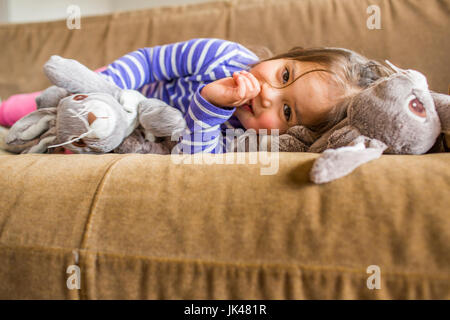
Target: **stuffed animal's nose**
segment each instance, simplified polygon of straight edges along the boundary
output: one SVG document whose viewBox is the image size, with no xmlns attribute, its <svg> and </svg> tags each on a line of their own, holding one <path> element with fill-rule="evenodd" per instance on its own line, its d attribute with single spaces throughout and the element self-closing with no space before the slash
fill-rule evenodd
<svg viewBox="0 0 450 320">
<path fill-rule="evenodd" d="M 88 122 L 90 126 L 97 118 L 94 113 L 90 112 L 88 114 Z"/>
</svg>

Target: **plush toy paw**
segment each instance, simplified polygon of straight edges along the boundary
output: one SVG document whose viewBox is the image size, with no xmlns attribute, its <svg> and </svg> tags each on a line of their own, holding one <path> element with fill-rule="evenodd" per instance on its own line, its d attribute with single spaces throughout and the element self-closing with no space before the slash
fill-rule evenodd
<svg viewBox="0 0 450 320">
<path fill-rule="evenodd" d="M 347 175 L 361 165 L 368 162 L 379 158 L 387 147 L 384 143 L 375 139 L 371 139 L 364 136 L 360 136 L 347 146 L 334 149 L 327 149 L 316 159 L 310 172 L 310 179 L 315 183 L 320 184 L 332 181 Z M 368 147 L 365 146 L 367 142 Z"/>
<path fill-rule="evenodd" d="M 137 111 L 138 106 L 140 102 L 146 99 L 146 97 L 139 92 L 134 90 L 123 90 L 123 91 L 120 95 L 119 99 L 119 103 L 123 106 L 124 110 L 130 113 L 136 113 Z"/>
<path fill-rule="evenodd" d="M 180 134 L 186 127 L 186 121 L 185 121 L 182 113 L 177 109 L 168 105 L 164 101 L 157 99 L 149 98 L 142 101 L 138 106 L 139 112 L 139 123 L 145 130 L 147 140 L 154 141 L 154 137 L 171 137 Z"/>
</svg>

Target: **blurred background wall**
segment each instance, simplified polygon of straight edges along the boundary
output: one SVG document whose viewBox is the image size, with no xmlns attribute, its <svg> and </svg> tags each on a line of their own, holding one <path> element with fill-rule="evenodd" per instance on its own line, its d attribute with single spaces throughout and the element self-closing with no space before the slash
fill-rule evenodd
<svg viewBox="0 0 450 320">
<path fill-rule="evenodd" d="M 81 15 L 84 16 L 107 14 L 118 11 L 123 11 L 165 6 L 216 1 L 214 0 L 124 0 L 55 0 L 41 0 L 37 1 L 29 0 L 0 0 L 0 23 L 20 23 L 46 21 L 65 19 L 67 18 L 67 8 L 71 5 L 78 5 L 81 10 Z"/>
</svg>

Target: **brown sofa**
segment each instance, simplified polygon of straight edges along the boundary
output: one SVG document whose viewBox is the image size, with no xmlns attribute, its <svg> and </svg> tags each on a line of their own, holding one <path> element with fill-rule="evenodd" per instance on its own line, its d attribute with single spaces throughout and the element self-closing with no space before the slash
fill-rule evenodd
<svg viewBox="0 0 450 320">
<path fill-rule="evenodd" d="M 308 172 L 317 153 L 280 153 L 278 172 L 272 175 L 261 175 L 262 163 L 252 164 L 247 153 L 243 164 L 197 164 L 177 163 L 180 157 L 153 155 L 12 155 L 4 153 L 0 159 L 0 299 L 385 299 L 450 299 L 450 153 L 440 153 L 417 156 L 384 156 L 359 168 L 349 176 L 326 185 L 314 185 L 308 181 Z M 43 89 L 49 85 L 40 69 L 51 54 L 75 58 L 92 68 L 97 68 L 136 48 L 200 37 L 228 38 L 250 46 L 267 45 L 275 54 L 296 45 L 348 47 L 378 60 L 388 59 L 401 67 L 417 69 L 427 74 L 432 90 L 446 92 L 450 81 L 448 54 L 450 47 L 449 0 L 408 1 L 314 0 L 230 1 L 128 12 L 82 19 L 81 30 L 67 30 L 65 21 L 0 26 L 0 41 L 4 44 L 0 58 L 0 96 Z M 366 28 L 367 7 L 375 3 L 381 8 L 381 30 Z M 367 268 L 372 265 L 379 266 L 381 289 L 367 288 Z M 79 275 L 81 288 L 69 290 L 67 283 L 74 284 L 73 275 Z"/>
</svg>

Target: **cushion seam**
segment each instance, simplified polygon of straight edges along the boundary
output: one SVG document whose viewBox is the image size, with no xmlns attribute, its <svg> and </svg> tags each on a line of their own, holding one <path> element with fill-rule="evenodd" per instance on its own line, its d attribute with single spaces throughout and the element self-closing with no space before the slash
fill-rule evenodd
<svg viewBox="0 0 450 320">
<path fill-rule="evenodd" d="M 112 169 L 117 163 L 123 159 L 132 156 L 130 155 L 126 156 L 123 156 L 116 160 L 112 160 L 99 182 L 92 198 L 91 204 L 89 208 L 89 212 L 87 217 L 85 226 L 83 230 L 83 234 L 79 248 L 84 250 L 86 247 L 90 232 L 92 228 L 92 222 L 94 218 L 95 211 L 95 207 L 97 203 L 105 182 L 106 178 Z"/>
<path fill-rule="evenodd" d="M 80 254 L 80 259 L 83 254 L 102 256 L 118 260 L 125 258 L 137 260 L 148 260 L 152 262 L 163 263 L 172 263 L 181 264 L 185 263 L 224 267 L 239 267 L 257 269 L 273 269 L 277 268 L 296 269 L 300 268 L 306 271 L 321 271 L 326 272 L 335 271 L 343 273 L 360 274 L 369 275 L 364 266 L 362 269 L 338 266 L 326 265 L 307 265 L 299 263 L 261 263 L 229 262 L 188 258 L 170 258 L 135 255 L 131 255 L 86 249 L 47 247 L 15 246 L 9 246 L 2 244 L 0 249 L 10 249 L 12 252 L 16 248 L 32 250 L 31 253 L 40 253 L 36 251 L 44 251 L 48 250 L 57 251 L 61 251 L 70 250 L 70 254 L 74 250 L 78 250 Z M 394 271 L 390 272 L 382 271 L 382 276 L 405 277 L 410 277 L 421 278 L 424 280 L 450 280 L 450 275 L 440 274 L 425 274 L 417 272 L 400 272 Z"/>
</svg>

